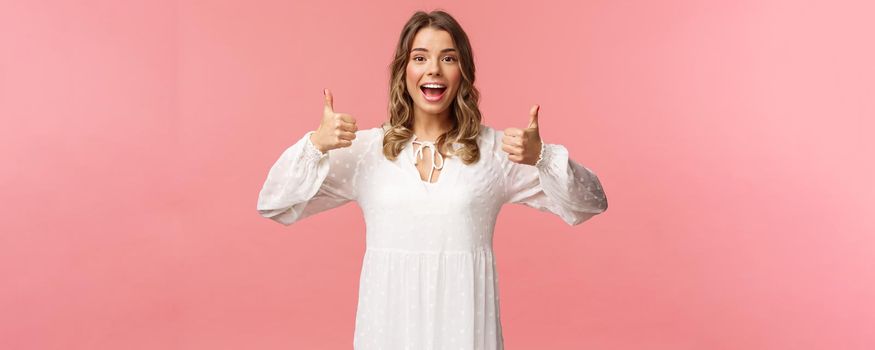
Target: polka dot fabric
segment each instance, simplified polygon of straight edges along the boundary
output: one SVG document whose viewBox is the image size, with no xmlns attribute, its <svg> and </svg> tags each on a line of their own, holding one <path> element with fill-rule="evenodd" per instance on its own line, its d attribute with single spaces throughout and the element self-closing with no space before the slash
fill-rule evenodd
<svg viewBox="0 0 875 350">
<path fill-rule="evenodd" d="M 536 167 L 510 162 L 501 147 L 502 132 L 482 124 L 478 142 L 482 156 L 477 163 L 466 165 L 456 157 L 446 157 L 440 175 L 432 183 L 422 180 L 414 162 L 413 140 L 409 140 L 396 161 L 389 161 L 382 154 L 383 128 L 360 130 L 351 146 L 322 153 L 309 141 L 310 132 L 284 151 L 271 168 L 259 195 L 257 209 L 260 215 L 288 226 L 311 215 L 354 201 L 362 208 L 366 226 L 366 246 L 360 278 L 359 296 L 353 341 L 354 349 L 495 350 L 504 348 L 500 316 L 498 278 L 492 247 L 493 231 L 498 213 L 504 204 L 521 204 L 557 215 L 569 225 L 577 225 L 607 209 L 607 200 L 596 173 L 569 158 L 567 148 L 557 144 L 546 144 L 542 160 Z"/>
</svg>

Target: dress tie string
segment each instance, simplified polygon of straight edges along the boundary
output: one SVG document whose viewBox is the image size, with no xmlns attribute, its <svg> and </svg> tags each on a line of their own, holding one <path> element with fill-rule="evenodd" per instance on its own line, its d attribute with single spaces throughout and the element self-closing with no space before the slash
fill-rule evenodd
<svg viewBox="0 0 875 350">
<path fill-rule="evenodd" d="M 421 145 L 414 153 L 414 165 L 418 164 L 417 154 L 419 157 L 419 159 L 423 159 L 423 149 L 427 147 L 430 148 L 432 165 L 429 174 L 428 182 L 431 183 L 432 176 L 435 170 L 439 170 L 443 168 L 444 162 L 443 157 L 440 152 L 436 152 L 436 146 L 433 141 L 425 141 L 417 140 L 417 137 L 414 133 L 412 143 Z M 436 157 L 440 158 L 440 166 L 437 166 L 435 162 Z"/>
</svg>

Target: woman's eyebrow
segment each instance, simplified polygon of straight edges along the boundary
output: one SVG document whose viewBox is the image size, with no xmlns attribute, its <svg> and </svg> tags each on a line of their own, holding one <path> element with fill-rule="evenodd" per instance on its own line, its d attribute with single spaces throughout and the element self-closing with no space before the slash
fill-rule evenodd
<svg viewBox="0 0 875 350">
<path fill-rule="evenodd" d="M 445 48 L 440 51 L 441 53 L 446 52 L 456 52 L 458 51 L 454 48 Z M 410 51 L 412 52 L 417 51 L 421 51 L 428 52 L 428 50 L 424 48 L 415 48 Z"/>
</svg>

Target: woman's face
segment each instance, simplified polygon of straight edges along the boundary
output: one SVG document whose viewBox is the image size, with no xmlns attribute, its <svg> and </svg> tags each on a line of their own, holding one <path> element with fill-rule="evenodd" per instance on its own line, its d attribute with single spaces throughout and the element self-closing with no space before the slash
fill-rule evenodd
<svg viewBox="0 0 875 350">
<path fill-rule="evenodd" d="M 459 55 L 455 47 L 451 36 L 447 31 L 427 27 L 418 31 L 415 36 L 409 54 L 406 70 L 406 84 L 407 90 L 414 102 L 414 110 L 418 113 L 438 115 L 447 111 L 456 95 L 461 81 L 461 69 L 459 63 Z M 435 88 L 428 88 L 430 82 L 441 85 Z"/>
</svg>

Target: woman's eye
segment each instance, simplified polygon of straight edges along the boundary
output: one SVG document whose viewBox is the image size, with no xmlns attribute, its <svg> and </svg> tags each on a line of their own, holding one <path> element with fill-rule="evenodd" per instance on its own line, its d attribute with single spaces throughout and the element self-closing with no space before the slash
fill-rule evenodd
<svg viewBox="0 0 875 350">
<path fill-rule="evenodd" d="M 455 62 L 458 60 L 454 57 L 451 56 L 447 56 L 443 58 L 448 62 Z M 417 61 L 424 61 L 425 59 L 425 57 L 421 56 L 416 56 L 412 58 L 412 60 Z"/>
</svg>

